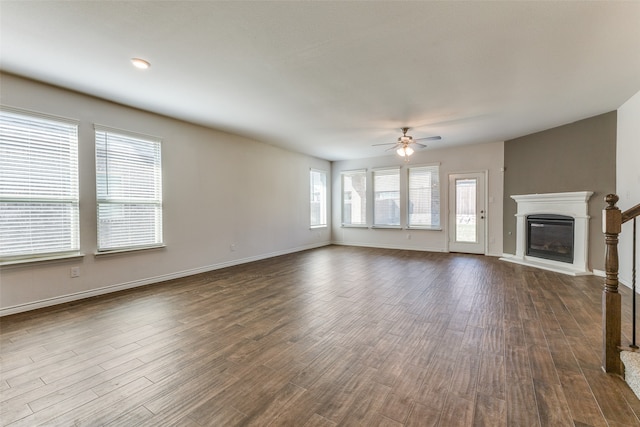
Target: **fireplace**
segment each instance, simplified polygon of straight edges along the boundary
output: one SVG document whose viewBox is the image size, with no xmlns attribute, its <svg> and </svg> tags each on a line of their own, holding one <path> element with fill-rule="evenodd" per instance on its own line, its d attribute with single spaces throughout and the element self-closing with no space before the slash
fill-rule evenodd
<svg viewBox="0 0 640 427">
<path fill-rule="evenodd" d="M 516 195 L 510 196 L 517 202 L 516 225 L 516 243 L 515 254 L 504 254 L 502 260 L 567 274 L 572 275 L 581 275 L 592 274 L 588 265 L 589 222 L 588 207 L 588 201 L 593 193 L 589 191 L 575 192 Z"/>
<path fill-rule="evenodd" d="M 573 263 L 574 223 L 574 219 L 570 216 L 550 214 L 527 215 L 527 247 L 526 254 L 530 256 L 562 262 L 569 263 Z"/>
</svg>

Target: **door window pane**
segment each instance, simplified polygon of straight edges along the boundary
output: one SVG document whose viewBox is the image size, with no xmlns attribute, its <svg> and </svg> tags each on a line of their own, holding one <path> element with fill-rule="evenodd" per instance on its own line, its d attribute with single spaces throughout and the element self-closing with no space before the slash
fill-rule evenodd
<svg viewBox="0 0 640 427">
<path fill-rule="evenodd" d="M 456 197 L 456 242 L 477 243 L 476 213 L 476 195 L 477 179 L 456 179 L 455 187 Z"/>
</svg>

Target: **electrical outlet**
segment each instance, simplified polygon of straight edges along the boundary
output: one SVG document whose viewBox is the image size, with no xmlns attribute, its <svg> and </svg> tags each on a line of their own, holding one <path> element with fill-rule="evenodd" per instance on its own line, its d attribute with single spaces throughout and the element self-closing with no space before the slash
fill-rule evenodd
<svg viewBox="0 0 640 427">
<path fill-rule="evenodd" d="M 230 247 L 230 251 L 236 251 L 236 246 L 235 244 L 231 244 Z"/>
<path fill-rule="evenodd" d="M 77 267 L 71 267 L 70 274 L 71 278 L 76 278 L 80 276 L 80 267 L 76 266 Z"/>
</svg>

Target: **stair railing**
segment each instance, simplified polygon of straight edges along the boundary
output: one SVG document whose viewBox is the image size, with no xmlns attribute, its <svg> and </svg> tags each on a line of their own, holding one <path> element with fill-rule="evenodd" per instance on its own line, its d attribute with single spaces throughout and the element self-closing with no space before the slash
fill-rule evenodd
<svg viewBox="0 0 640 427">
<path fill-rule="evenodd" d="M 633 219 L 633 246 L 632 279 L 633 298 L 632 303 L 632 348 L 637 348 L 635 340 L 636 294 L 635 290 L 636 272 L 636 219 L 640 214 L 640 203 L 622 213 L 616 204 L 620 198 L 614 194 L 609 194 L 604 198 L 607 205 L 603 212 L 603 231 L 605 235 L 605 266 L 606 274 L 602 299 L 603 347 L 602 367 L 605 372 L 622 375 L 622 364 L 620 359 L 621 341 L 621 297 L 618 291 L 618 270 L 619 266 L 618 245 L 618 236 L 622 229 L 622 224 Z"/>
</svg>

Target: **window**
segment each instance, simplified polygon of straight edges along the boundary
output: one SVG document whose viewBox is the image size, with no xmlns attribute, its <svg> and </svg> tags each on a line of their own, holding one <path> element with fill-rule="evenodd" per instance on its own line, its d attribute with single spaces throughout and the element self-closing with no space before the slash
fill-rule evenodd
<svg viewBox="0 0 640 427">
<path fill-rule="evenodd" d="M 440 228 L 440 201 L 439 178 L 439 166 L 429 166 L 413 167 L 409 168 L 408 177 L 409 196 L 408 199 L 408 226 L 416 228 Z"/>
<path fill-rule="evenodd" d="M 162 189 L 161 166 L 161 142 L 157 139 L 122 133 L 96 126 L 96 179 L 98 230 L 98 252 L 162 246 L 163 242 L 162 229 Z"/>
<path fill-rule="evenodd" d="M 79 251 L 78 157 L 78 123 L 63 119 L 27 113 L 3 107 L 0 111 L 0 260 L 4 261 L 17 259 L 48 256 Z"/>
<path fill-rule="evenodd" d="M 392 227 L 400 226 L 400 177 L 399 168 L 374 170 L 373 175 L 374 203 L 374 226 L 390 226 Z"/>
<path fill-rule="evenodd" d="M 326 172 L 311 169 L 310 174 L 310 227 L 327 227 L 327 184 L 326 186 L 327 177 Z"/>
<path fill-rule="evenodd" d="M 355 171 L 342 172 L 342 225 L 347 226 L 364 226 L 367 224 L 366 211 L 366 170 L 359 170 Z"/>
</svg>

